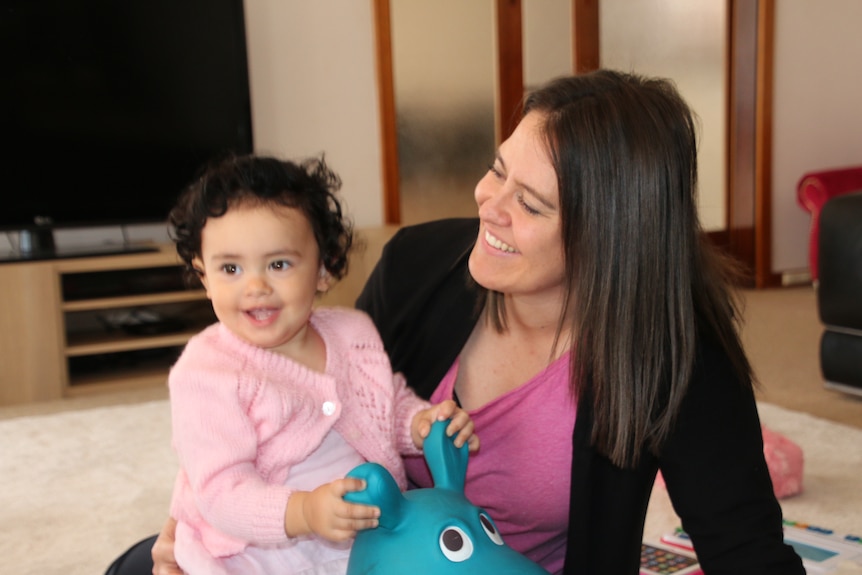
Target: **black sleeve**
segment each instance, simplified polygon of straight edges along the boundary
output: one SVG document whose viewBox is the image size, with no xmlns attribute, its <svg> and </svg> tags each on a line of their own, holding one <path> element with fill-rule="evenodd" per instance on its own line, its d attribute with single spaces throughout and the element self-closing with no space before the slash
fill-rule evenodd
<svg viewBox="0 0 862 575">
<path fill-rule="evenodd" d="M 153 562 L 151 554 L 152 547 L 155 543 L 157 536 L 154 535 L 137 543 L 126 551 L 111 564 L 104 575 L 151 575 L 153 570 Z"/>
<path fill-rule="evenodd" d="M 762 433 L 753 390 L 749 381 L 742 381 L 735 376 L 729 360 L 719 346 L 704 342 L 700 347 L 690 388 L 683 403 L 675 429 L 660 457 L 659 463 L 672 503 L 692 541 L 705 572 L 712 574 L 759 574 L 792 575 L 805 573 L 801 560 L 790 547 L 783 542 L 782 512 L 774 493 L 763 451 Z"/>
<path fill-rule="evenodd" d="M 369 314 L 380 333 L 394 370 L 404 373 L 408 383 L 421 397 L 429 398 L 463 347 L 476 322 L 478 290 L 468 275 L 467 261 L 478 232 L 478 219 L 448 219 L 407 227 L 398 231 L 384 247 L 381 257 L 356 302 L 356 307 Z"/>
</svg>

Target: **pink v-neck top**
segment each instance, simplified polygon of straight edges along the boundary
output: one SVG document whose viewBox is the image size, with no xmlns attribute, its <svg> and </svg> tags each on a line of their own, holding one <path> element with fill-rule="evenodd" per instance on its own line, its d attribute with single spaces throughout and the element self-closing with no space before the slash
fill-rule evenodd
<svg viewBox="0 0 862 575">
<path fill-rule="evenodd" d="M 471 454 L 468 465 L 465 495 L 472 503 L 487 510 L 496 523 L 507 544 L 555 574 L 562 571 L 565 556 L 572 454 L 571 441 L 575 418 L 576 406 L 569 389 L 569 357 L 567 353 L 523 385 L 470 412 L 481 443 L 479 452 Z M 417 457 L 407 457 L 405 461 L 408 478 L 419 487 L 431 487 L 433 482 L 424 459 Z M 457 359 L 431 397 L 432 404 L 452 398 L 459 365 Z"/>
</svg>

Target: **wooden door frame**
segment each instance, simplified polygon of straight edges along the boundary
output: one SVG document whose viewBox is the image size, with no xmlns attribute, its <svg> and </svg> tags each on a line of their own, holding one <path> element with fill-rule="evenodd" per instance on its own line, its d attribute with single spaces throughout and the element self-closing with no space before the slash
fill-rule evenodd
<svg viewBox="0 0 862 575">
<path fill-rule="evenodd" d="M 727 80 L 728 88 L 726 154 L 726 230 L 710 233 L 711 239 L 741 263 L 749 273 L 748 287 L 771 287 L 781 284 L 781 276 L 772 272 L 772 181 L 772 121 L 774 0 L 728 0 Z M 390 0 L 373 0 L 381 129 L 384 218 L 386 224 L 400 224 L 400 206 L 396 115 L 392 66 Z M 495 0 L 497 38 L 498 100 L 496 123 L 497 142 L 504 140 L 512 131 L 520 114 L 523 91 L 522 0 Z M 572 0 L 573 66 L 575 74 L 598 69 L 600 60 L 599 11 L 601 0 Z"/>
<path fill-rule="evenodd" d="M 719 243 L 745 267 L 749 277 L 745 287 L 765 288 L 781 285 L 781 276 L 772 271 L 772 126 L 774 27 L 774 0 L 729 0 L 728 82 L 730 93 L 728 102 L 727 175 L 728 182 L 726 236 Z"/>
<path fill-rule="evenodd" d="M 376 67 L 381 135 L 381 170 L 382 178 L 384 223 L 396 225 L 401 223 L 399 182 L 400 178 L 398 150 L 397 125 L 397 114 L 395 101 L 392 56 L 390 0 L 373 0 L 373 12 L 376 60 Z"/>
<path fill-rule="evenodd" d="M 395 100 L 392 55 L 390 0 L 373 0 L 373 12 L 381 136 L 381 167 L 383 191 L 383 208 L 384 224 L 397 225 L 401 223 L 399 182 L 399 167 L 396 105 Z M 497 144 L 506 139 L 513 130 L 519 119 L 523 94 L 523 82 L 522 13 L 521 0 L 495 0 L 495 22 L 497 39 L 496 54 L 498 75 L 497 80 L 495 131 Z"/>
</svg>

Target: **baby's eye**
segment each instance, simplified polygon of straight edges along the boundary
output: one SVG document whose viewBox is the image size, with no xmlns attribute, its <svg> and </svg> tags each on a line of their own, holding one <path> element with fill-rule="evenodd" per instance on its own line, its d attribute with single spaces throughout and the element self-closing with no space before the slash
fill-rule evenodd
<svg viewBox="0 0 862 575">
<path fill-rule="evenodd" d="M 221 269 L 225 274 L 232 275 L 239 273 L 241 271 L 239 266 L 235 264 L 229 263 L 221 265 Z"/>
<path fill-rule="evenodd" d="M 270 269 L 277 271 L 283 271 L 288 269 L 291 265 L 290 261 L 284 260 L 278 260 L 270 263 Z"/>
</svg>

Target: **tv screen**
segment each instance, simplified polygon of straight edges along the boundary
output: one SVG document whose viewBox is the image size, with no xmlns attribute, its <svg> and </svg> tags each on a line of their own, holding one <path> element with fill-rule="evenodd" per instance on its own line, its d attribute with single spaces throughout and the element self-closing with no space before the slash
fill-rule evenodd
<svg viewBox="0 0 862 575">
<path fill-rule="evenodd" d="M 181 189 L 190 182 L 204 163 L 226 152 L 249 153 L 253 147 L 243 8 L 242 0 L 0 0 L 0 59 L 4 76 L 0 111 L 5 152 L 0 155 L 0 230 L 26 229 L 39 223 L 57 227 L 108 225 L 163 221 Z"/>
</svg>

